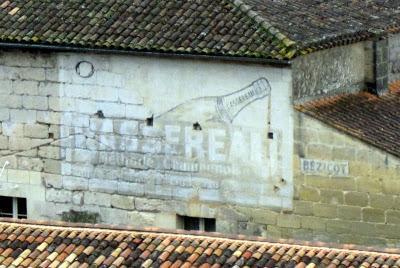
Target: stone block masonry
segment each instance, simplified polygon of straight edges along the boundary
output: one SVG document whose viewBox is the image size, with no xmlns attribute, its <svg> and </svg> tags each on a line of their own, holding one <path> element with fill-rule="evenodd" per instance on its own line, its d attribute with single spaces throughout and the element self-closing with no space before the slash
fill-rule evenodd
<svg viewBox="0 0 400 268">
<path fill-rule="evenodd" d="M 389 61 L 389 81 L 392 82 L 399 80 L 400 80 L 400 35 L 396 34 L 389 37 L 388 41 Z"/>
<path fill-rule="evenodd" d="M 9 163 L 0 180 L 0 195 L 24 197 L 28 199 L 29 217 L 39 219 L 43 218 L 60 219 L 72 210 L 84 212 L 90 210 L 99 215 L 98 220 L 105 222 L 112 220 L 113 211 L 135 211 L 134 198 L 126 195 L 127 191 L 119 181 L 121 177 L 116 175 L 112 167 L 126 164 L 125 156 L 122 152 L 130 151 L 139 152 L 137 145 L 139 124 L 150 116 L 139 96 L 132 91 L 123 87 L 121 74 L 113 73 L 110 69 L 110 57 L 95 57 L 96 71 L 95 76 L 90 79 L 84 79 L 75 73 L 75 66 L 79 61 L 79 56 L 69 55 L 30 53 L 16 51 L 0 53 L 0 166 Z M 108 203 L 104 203 L 101 195 L 111 196 Z M 115 148 L 122 151 L 119 155 L 110 152 Z M 96 167 L 87 165 L 91 163 L 99 163 Z M 52 211 L 52 204 L 59 207 Z M 98 210 L 105 206 L 108 210 Z"/>
<path fill-rule="evenodd" d="M 337 47 L 332 49 L 324 50 L 309 54 L 303 57 L 296 58 L 293 62 L 293 98 L 295 102 L 301 102 L 317 98 L 328 95 L 332 95 L 344 92 L 351 92 L 363 90 L 368 79 L 368 70 L 366 67 L 366 59 L 370 54 L 364 49 L 368 44 L 361 42 L 353 45 Z"/>
<path fill-rule="evenodd" d="M 291 165 L 292 133 L 290 106 L 290 71 L 258 65 L 245 65 L 239 70 L 236 64 L 99 55 L 59 53 L 46 54 L 10 51 L 0 53 L 0 167 L 8 160 L 11 172 L 2 178 L 8 187 L 0 186 L 0 194 L 26 197 L 29 203 L 34 199 L 34 207 L 29 214 L 30 219 L 88 219 L 104 222 L 175 228 L 172 224 L 177 215 L 216 218 L 218 232 L 261 234 L 267 230 L 267 224 L 282 223 L 287 228 L 300 228 L 300 221 L 297 217 L 287 216 L 271 210 L 292 209 L 293 191 L 292 171 L 279 167 Z M 83 60 L 93 65 L 93 74 L 80 76 L 76 68 Z M 270 167 L 259 169 L 259 165 L 268 161 L 272 163 Z M 33 185 L 40 189 L 30 195 L 28 189 Z M 274 132 L 274 139 L 264 140 L 268 132 Z M 265 123 L 270 115 L 273 119 L 269 130 Z M 218 98 L 213 96 L 219 96 L 225 106 L 218 107 Z M 279 99 L 268 108 L 271 97 Z M 295 224 L 289 222 L 293 218 L 298 219 Z M 36 176 L 30 176 L 30 172 L 35 172 Z M 261 181 L 265 187 L 258 187 Z"/>
<path fill-rule="evenodd" d="M 295 210 L 288 215 L 299 215 L 302 229 L 310 230 L 312 239 L 342 243 L 354 243 L 364 245 L 398 247 L 399 243 L 396 230 L 400 228 L 397 218 L 400 207 L 397 202 L 400 198 L 400 190 L 398 180 L 400 176 L 400 162 L 397 158 L 339 132 L 303 114 L 298 113 L 295 128 L 295 140 L 294 167 L 297 171 L 295 177 Z M 305 159 L 313 159 L 315 163 L 348 163 L 348 174 L 342 177 L 340 173 L 332 173 L 327 175 L 325 169 L 319 169 L 315 166 L 312 173 L 309 169 L 310 162 L 301 161 Z M 290 238 L 295 238 L 297 229 L 281 224 L 273 233 Z M 308 164 L 306 171 L 301 165 Z"/>
<path fill-rule="evenodd" d="M 379 95 L 383 94 L 388 91 L 389 87 L 389 39 L 379 40 L 374 42 L 374 65 L 375 87 L 375 93 Z"/>
<path fill-rule="evenodd" d="M 0 195 L 24 197 L 28 198 L 28 216 L 35 219 L 88 219 L 100 222 L 175 228 L 176 214 L 206 218 L 216 218 L 219 232 L 378 246 L 399 247 L 400 211 L 400 163 L 398 159 L 343 134 L 315 120 L 293 111 L 291 100 L 292 81 L 290 70 L 243 64 L 239 69 L 235 64 L 83 54 L 37 54 L 32 62 L 25 60 L 33 57 L 32 53 L 3 52 L 0 56 L 0 167 L 9 162 L 5 174 L 0 179 Z M 242 109 L 235 117 L 230 114 L 236 107 L 225 107 L 225 116 L 212 114 L 219 106 L 207 105 L 213 96 L 228 99 L 231 93 L 249 90 L 230 104 L 246 104 L 254 93 L 262 96 Z M 78 76 L 75 66 L 84 59 L 92 63 L 95 69 L 93 76 L 86 78 Z M 356 83 L 362 74 L 358 73 L 345 83 Z M 360 46 L 354 48 L 360 54 Z"/>
</svg>

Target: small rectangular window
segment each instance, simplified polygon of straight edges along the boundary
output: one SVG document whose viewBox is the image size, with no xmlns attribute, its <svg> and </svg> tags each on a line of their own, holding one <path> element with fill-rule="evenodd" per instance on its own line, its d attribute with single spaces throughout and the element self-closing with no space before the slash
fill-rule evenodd
<svg viewBox="0 0 400 268">
<path fill-rule="evenodd" d="M 200 230 L 200 220 L 199 218 L 191 217 L 184 216 L 183 219 L 183 223 L 185 231 L 186 230 Z"/>
<path fill-rule="evenodd" d="M 26 219 L 27 217 L 27 203 L 26 198 L 8 197 L 4 196 L 0 196 L 0 217 L 16 218 L 21 219 Z"/>
<path fill-rule="evenodd" d="M 215 232 L 216 228 L 216 223 L 215 219 L 206 218 L 202 219 L 204 220 L 204 230 L 210 232 Z"/>
<path fill-rule="evenodd" d="M 27 217 L 27 202 L 26 198 L 14 198 L 17 199 L 17 208 L 18 218 L 21 219 L 26 219 Z"/>
<path fill-rule="evenodd" d="M 3 217 L 13 217 L 13 201 L 12 197 L 8 197 L 0 196 L 0 216 Z"/>
<path fill-rule="evenodd" d="M 216 220 L 212 218 L 203 218 L 184 216 L 178 216 L 178 222 L 179 226 L 185 230 L 189 230 L 189 231 L 193 230 L 197 231 L 214 232 L 216 231 Z"/>
</svg>

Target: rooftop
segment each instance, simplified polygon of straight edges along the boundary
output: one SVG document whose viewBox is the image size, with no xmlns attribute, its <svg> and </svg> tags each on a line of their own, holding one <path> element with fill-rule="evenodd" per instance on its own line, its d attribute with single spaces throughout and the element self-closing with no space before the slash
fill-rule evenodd
<svg viewBox="0 0 400 268">
<path fill-rule="evenodd" d="M 361 140 L 396 156 L 400 157 L 400 134 L 399 130 L 400 114 L 400 81 L 393 83 L 390 87 L 390 92 L 382 96 L 378 96 L 374 94 L 366 92 L 362 92 L 354 94 L 341 94 L 313 101 L 297 106 L 297 109 L 307 114 L 347 133 Z"/>
<path fill-rule="evenodd" d="M 173 232 L 151 228 L 140 230 L 124 227 L 82 224 L 53 223 L 21 220 L 0 219 L 0 266 L 13 267 L 162 267 L 214 267 L 321 267 L 400 267 L 400 256 L 398 250 L 387 250 L 380 252 L 370 249 L 357 249 L 349 245 L 338 248 L 329 247 L 322 243 L 311 245 L 292 244 L 287 241 L 268 242 L 265 238 L 223 237 L 219 234 L 195 233 L 180 231 Z"/>
<path fill-rule="evenodd" d="M 189 54 L 272 59 L 279 60 L 288 60 L 302 54 L 329 47 L 352 43 L 379 35 L 398 31 L 400 22 L 400 5 L 397 0 L 279 0 L 183 0 L 86 0 L 74 1 L 52 0 L 33 1 L 29 0 L 0 0 L 0 45 L 24 44 L 30 46 L 45 46 L 71 48 L 111 49 L 125 51 Z"/>
<path fill-rule="evenodd" d="M 278 28 L 285 35 L 290 39 L 296 42 L 298 49 L 307 52 L 354 42 L 368 38 L 372 36 L 387 33 L 398 32 L 400 24 L 400 2 L 396 0 L 302 0 L 242 0 L 245 2 L 266 21 Z"/>
</svg>

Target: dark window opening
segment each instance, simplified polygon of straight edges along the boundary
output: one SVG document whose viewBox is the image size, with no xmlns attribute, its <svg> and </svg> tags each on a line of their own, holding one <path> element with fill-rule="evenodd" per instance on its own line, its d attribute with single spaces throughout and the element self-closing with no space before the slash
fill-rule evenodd
<svg viewBox="0 0 400 268">
<path fill-rule="evenodd" d="M 22 219 L 26 219 L 27 217 L 27 203 L 26 198 L 9 197 L 1 196 L 0 197 L 0 217 L 15 218 Z"/>
<path fill-rule="evenodd" d="M 104 119 L 105 117 L 105 116 L 102 110 L 98 110 L 95 114 L 98 118 Z"/>
<path fill-rule="evenodd" d="M 0 216 L 3 217 L 13 217 L 13 199 L 12 197 L 8 197 L 0 196 Z"/>
<path fill-rule="evenodd" d="M 193 130 L 196 130 L 201 131 L 202 129 L 201 125 L 197 122 L 193 124 Z"/>
<path fill-rule="evenodd" d="M 183 222 L 185 231 L 186 230 L 200 230 L 200 220 L 199 218 L 189 217 L 183 217 Z"/>
<path fill-rule="evenodd" d="M 181 228 L 185 230 L 192 231 L 196 231 L 215 232 L 216 230 L 216 220 L 212 218 L 203 218 L 184 216 L 178 216 L 178 222 Z"/>
<path fill-rule="evenodd" d="M 216 223 L 215 219 L 204 218 L 203 221 L 204 219 L 204 227 L 205 231 L 210 232 L 215 232 L 216 230 Z"/>
<path fill-rule="evenodd" d="M 146 125 L 149 126 L 153 126 L 154 122 L 154 116 L 150 116 L 152 117 L 146 118 Z"/>
<path fill-rule="evenodd" d="M 27 217 L 27 202 L 25 198 L 17 198 L 18 207 L 17 212 L 18 210 L 18 218 L 22 219 L 20 218 L 26 219 Z"/>
</svg>

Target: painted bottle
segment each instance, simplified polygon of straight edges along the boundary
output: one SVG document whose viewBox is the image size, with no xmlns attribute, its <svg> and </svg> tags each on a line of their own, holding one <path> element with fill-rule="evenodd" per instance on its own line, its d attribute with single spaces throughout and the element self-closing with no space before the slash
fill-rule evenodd
<svg viewBox="0 0 400 268">
<path fill-rule="evenodd" d="M 168 111 L 160 115 L 155 117 L 155 119 L 179 121 L 196 122 L 219 121 L 227 123 L 232 123 L 235 118 L 241 111 L 254 102 L 269 96 L 271 92 L 271 88 L 268 80 L 264 78 L 260 78 L 244 88 L 228 94 L 220 96 L 211 96 L 196 98 L 176 106 Z"/>
</svg>

